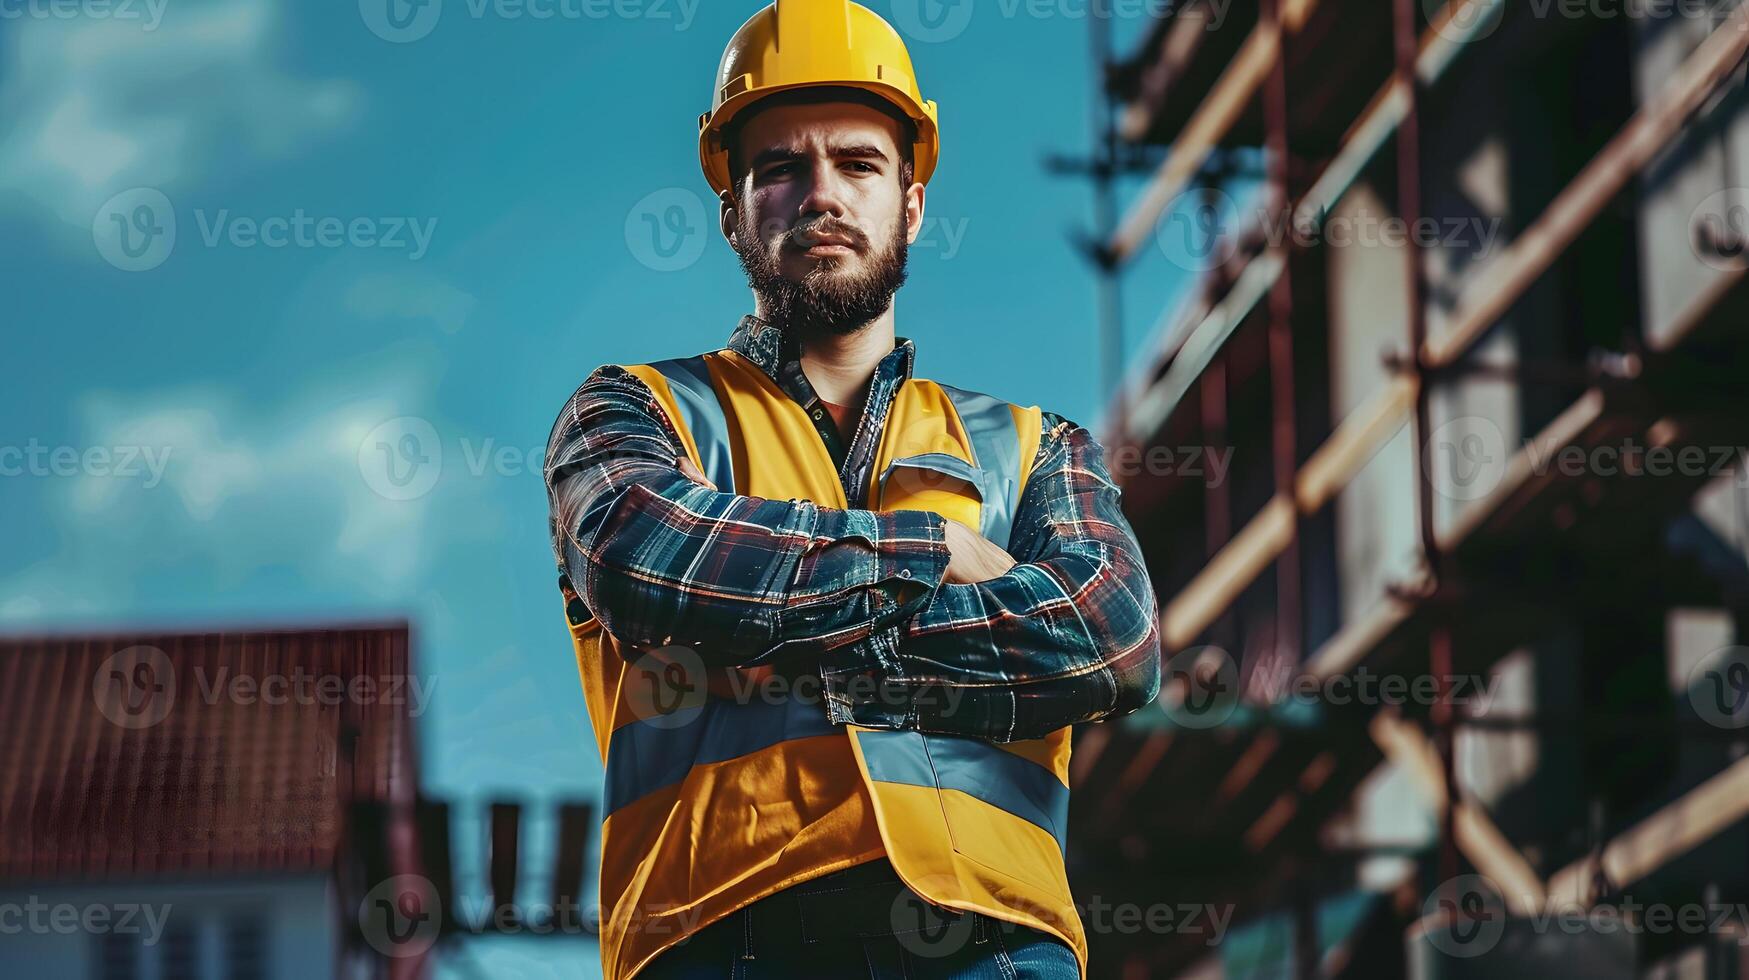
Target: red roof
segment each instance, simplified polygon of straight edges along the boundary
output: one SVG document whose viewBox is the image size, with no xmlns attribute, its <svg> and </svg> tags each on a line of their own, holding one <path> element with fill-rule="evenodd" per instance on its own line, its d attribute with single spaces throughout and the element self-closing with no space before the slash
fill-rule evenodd
<svg viewBox="0 0 1749 980">
<path fill-rule="evenodd" d="M 0 878 L 47 878 L 322 870 L 331 869 L 350 800 L 411 803 L 418 790 L 412 714 L 420 705 L 412 693 L 408 628 L 396 626 L 101 637 L 0 638 Z"/>
</svg>

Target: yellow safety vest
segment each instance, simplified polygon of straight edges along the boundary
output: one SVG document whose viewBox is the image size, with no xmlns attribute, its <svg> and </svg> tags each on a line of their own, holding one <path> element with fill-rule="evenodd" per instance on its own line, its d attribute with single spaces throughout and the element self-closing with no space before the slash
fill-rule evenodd
<svg viewBox="0 0 1749 980">
<path fill-rule="evenodd" d="M 636 692 L 641 651 L 621 644 L 590 615 L 574 618 L 576 593 L 566 591 L 568 619 L 589 713 L 606 771 L 600 865 L 601 949 L 606 980 L 629 979 L 666 948 L 745 905 L 803 881 L 885 856 L 910 888 L 935 904 L 1022 924 L 1058 936 L 1074 949 L 1085 977 L 1087 948 L 1064 869 L 1071 730 L 1063 728 L 1041 739 L 1001 744 L 978 739 L 832 725 L 819 699 L 703 699 L 682 714 L 656 716 Z M 914 377 L 899 386 L 871 469 L 867 506 L 877 510 L 929 510 L 960 521 L 1004 545 L 1040 439 L 1041 411 Z M 800 498 L 835 508 L 850 508 L 829 452 L 805 411 L 752 362 L 731 349 L 625 368 L 649 384 L 696 465 L 722 489 L 770 499 Z"/>
</svg>

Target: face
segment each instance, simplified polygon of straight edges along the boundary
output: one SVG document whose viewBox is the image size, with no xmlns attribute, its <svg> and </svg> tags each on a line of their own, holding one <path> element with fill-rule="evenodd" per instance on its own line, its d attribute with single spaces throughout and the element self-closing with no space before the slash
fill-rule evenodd
<svg viewBox="0 0 1749 980">
<path fill-rule="evenodd" d="M 899 123 L 878 110 L 851 102 L 775 106 L 757 112 L 740 131 L 736 151 L 740 201 L 723 194 L 722 230 L 739 255 L 752 287 L 773 321 L 800 334 L 856 332 L 884 313 L 904 279 L 907 247 L 920 233 L 924 192 L 921 184 L 900 187 Z"/>
</svg>

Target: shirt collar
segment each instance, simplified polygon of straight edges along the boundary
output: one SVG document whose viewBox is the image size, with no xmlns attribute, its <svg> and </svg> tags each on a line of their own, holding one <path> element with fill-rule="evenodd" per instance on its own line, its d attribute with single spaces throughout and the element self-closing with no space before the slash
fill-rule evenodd
<svg viewBox="0 0 1749 980">
<path fill-rule="evenodd" d="M 743 316 L 731 335 L 726 346 L 754 363 L 799 404 L 809 406 L 818 397 L 801 369 L 799 344 L 789 333 L 753 314 Z M 885 356 L 876 368 L 875 381 L 891 376 L 900 384 L 911 377 L 915 353 L 914 343 L 908 338 L 896 336 L 893 350 Z"/>
</svg>

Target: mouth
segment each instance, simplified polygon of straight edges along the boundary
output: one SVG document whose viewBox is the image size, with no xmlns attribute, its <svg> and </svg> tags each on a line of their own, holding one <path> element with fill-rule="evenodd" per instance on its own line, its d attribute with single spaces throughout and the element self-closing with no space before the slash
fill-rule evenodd
<svg viewBox="0 0 1749 980">
<path fill-rule="evenodd" d="M 844 256 L 854 254 L 856 250 L 852 239 L 842 235 L 829 234 L 818 236 L 802 236 L 798 238 L 797 248 L 809 257 L 825 257 Z"/>
</svg>

